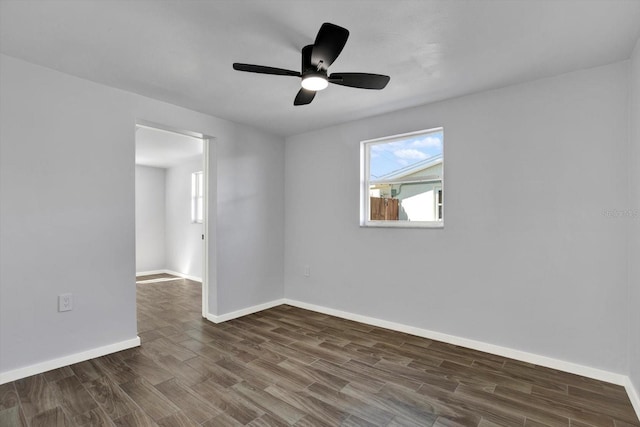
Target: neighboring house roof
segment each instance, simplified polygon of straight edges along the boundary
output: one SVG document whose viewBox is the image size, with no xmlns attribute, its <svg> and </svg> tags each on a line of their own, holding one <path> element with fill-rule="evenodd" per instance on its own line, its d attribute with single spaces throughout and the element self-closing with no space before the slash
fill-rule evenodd
<svg viewBox="0 0 640 427">
<path fill-rule="evenodd" d="M 374 180 L 373 182 L 387 182 L 393 180 L 397 180 L 404 177 L 408 176 L 417 172 L 434 166 L 443 163 L 443 158 L 442 154 L 441 154 L 423 160 L 419 162 L 412 164 L 400 169 L 395 170 Z"/>
</svg>

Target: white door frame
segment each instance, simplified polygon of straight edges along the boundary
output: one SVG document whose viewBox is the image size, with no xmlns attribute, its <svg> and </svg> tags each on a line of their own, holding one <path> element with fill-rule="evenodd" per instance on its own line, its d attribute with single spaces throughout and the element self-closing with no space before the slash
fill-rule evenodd
<svg viewBox="0 0 640 427">
<path fill-rule="evenodd" d="M 213 224 L 215 224 L 215 201 L 211 201 L 209 195 L 210 164 L 209 159 L 215 137 L 210 136 L 200 133 L 173 128 L 168 126 L 144 120 L 138 119 L 136 122 L 136 127 L 147 128 L 200 139 L 203 145 L 203 170 L 204 192 L 203 233 L 204 237 L 203 241 L 202 280 L 202 317 L 207 318 L 209 311 L 209 286 L 210 282 L 209 273 L 209 243 L 210 229 L 214 229 Z"/>
<path fill-rule="evenodd" d="M 202 317 L 206 319 L 209 312 L 209 258 L 209 229 L 213 218 L 210 212 L 216 212 L 210 208 L 209 185 L 210 170 L 209 163 L 210 145 L 213 139 L 208 137 L 202 137 L 203 149 L 203 179 L 204 185 L 203 192 L 204 196 L 203 229 L 203 251 L 202 274 Z"/>
</svg>

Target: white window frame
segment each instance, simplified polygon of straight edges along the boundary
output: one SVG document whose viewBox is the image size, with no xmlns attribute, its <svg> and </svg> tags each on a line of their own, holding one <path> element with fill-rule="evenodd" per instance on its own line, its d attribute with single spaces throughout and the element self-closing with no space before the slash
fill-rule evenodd
<svg viewBox="0 0 640 427">
<path fill-rule="evenodd" d="M 204 176 L 202 171 L 192 172 L 191 190 L 191 222 L 195 224 L 202 224 L 204 215 Z M 197 216 L 199 211 L 203 216 Z M 197 208 L 201 207 L 201 209 Z"/>
<path fill-rule="evenodd" d="M 444 131 L 443 127 L 438 127 L 386 137 L 361 141 L 360 148 L 360 227 L 367 227 L 408 228 L 444 228 L 444 202 L 442 205 L 442 220 L 436 221 L 414 221 L 400 220 L 396 221 L 370 220 L 370 179 L 369 181 L 370 174 L 371 146 L 378 144 L 383 144 L 406 139 L 420 135 L 426 135 L 431 133 L 442 132 L 444 137 Z M 441 184 L 440 188 L 444 196 L 444 185 L 444 140 L 443 138 L 442 171 Z M 415 182 L 423 182 L 434 181 L 427 177 L 425 179 L 399 180 L 398 183 Z M 437 210 L 437 199 L 435 207 Z"/>
</svg>

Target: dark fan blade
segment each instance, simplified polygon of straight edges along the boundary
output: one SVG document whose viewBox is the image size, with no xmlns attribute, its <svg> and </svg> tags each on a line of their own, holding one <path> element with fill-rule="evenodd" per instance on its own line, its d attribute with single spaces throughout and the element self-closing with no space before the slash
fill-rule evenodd
<svg viewBox="0 0 640 427">
<path fill-rule="evenodd" d="M 317 92 L 308 90 L 301 88 L 296 97 L 294 101 L 294 105 L 305 105 L 311 103 L 314 98 Z"/>
<path fill-rule="evenodd" d="M 315 40 L 312 55 L 312 64 L 317 67 L 322 61 L 322 68 L 326 70 L 335 60 L 339 55 L 344 47 L 348 38 L 349 34 L 348 30 L 339 26 L 329 23 L 324 23 L 320 29 Z"/>
<path fill-rule="evenodd" d="M 275 75 L 294 76 L 299 77 L 300 73 L 295 71 L 265 66 L 256 65 L 240 63 L 234 63 L 233 66 L 234 70 L 249 72 L 267 74 Z"/>
<path fill-rule="evenodd" d="M 384 88 L 390 80 L 390 76 L 376 74 L 362 73 L 332 73 L 329 77 L 329 82 L 345 86 L 367 89 L 375 89 L 379 90 Z"/>
</svg>

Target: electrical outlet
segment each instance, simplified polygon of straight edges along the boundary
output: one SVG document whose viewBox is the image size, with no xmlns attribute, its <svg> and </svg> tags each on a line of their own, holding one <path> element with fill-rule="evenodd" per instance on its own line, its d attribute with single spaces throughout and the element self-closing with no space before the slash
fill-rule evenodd
<svg viewBox="0 0 640 427">
<path fill-rule="evenodd" d="M 304 277 L 310 277 L 310 266 L 306 265 L 305 267 L 304 265 Z"/>
<path fill-rule="evenodd" d="M 71 311 L 73 308 L 73 296 L 70 292 L 65 294 L 60 294 L 58 297 L 58 311 L 60 312 Z"/>
</svg>

